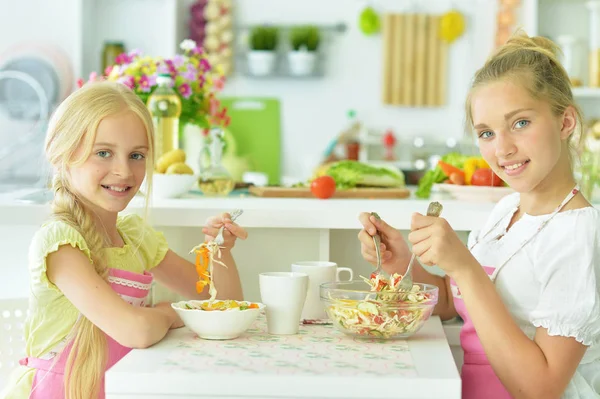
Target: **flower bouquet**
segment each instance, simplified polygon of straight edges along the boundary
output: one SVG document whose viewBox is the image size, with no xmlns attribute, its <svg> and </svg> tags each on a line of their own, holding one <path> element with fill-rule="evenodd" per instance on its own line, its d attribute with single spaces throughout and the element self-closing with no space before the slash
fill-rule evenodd
<svg viewBox="0 0 600 399">
<path fill-rule="evenodd" d="M 115 60 L 115 64 L 107 67 L 102 76 L 93 71 L 89 76 L 89 80 L 104 80 L 117 81 L 124 84 L 130 88 L 146 103 L 149 96 L 157 84 L 156 79 L 159 73 L 169 73 L 174 83 L 173 88 L 181 98 L 182 108 L 179 125 L 183 127 L 187 124 L 193 124 L 203 129 L 206 135 L 210 127 L 227 127 L 231 121 L 226 108 L 222 106 L 216 95 L 224 87 L 225 77 L 218 65 L 214 66 L 210 64 L 203 49 L 192 40 L 186 39 L 179 45 L 183 52 L 171 58 L 145 56 L 138 50 L 120 54 Z M 85 82 L 80 78 L 77 84 L 81 87 Z"/>
</svg>

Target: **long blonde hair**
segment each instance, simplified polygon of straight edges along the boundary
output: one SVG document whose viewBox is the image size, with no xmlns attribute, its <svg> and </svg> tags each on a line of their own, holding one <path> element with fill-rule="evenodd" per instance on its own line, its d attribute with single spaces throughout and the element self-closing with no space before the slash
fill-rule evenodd
<svg viewBox="0 0 600 399">
<path fill-rule="evenodd" d="M 466 117 L 466 129 L 471 134 L 474 124 L 471 106 L 473 93 L 475 89 L 486 84 L 506 79 L 520 82 L 532 98 L 544 101 L 549 104 L 554 115 L 561 116 L 569 106 L 575 109 L 577 122 L 576 131 L 569 138 L 569 143 L 574 150 L 583 139 L 583 116 L 580 108 L 574 100 L 571 88 L 571 82 L 568 74 L 558 59 L 560 48 L 552 41 L 543 37 L 530 37 L 522 31 L 517 31 L 508 41 L 497 50 L 475 74 L 465 105 Z M 579 138 L 577 143 L 572 143 L 574 136 Z"/>
<path fill-rule="evenodd" d="M 54 199 L 52 203 L 52 218 L 68 224 L 80 232 L 89 248 L 94 269 L 102 278 L 107 279 L 108 268 L 103 255 L 103 249 L 110 245 L 106 234 L 97 228 L 94 216 L 86 205 L 87 201 L 71 188 L 67 176 L 67 171 L 70 166 L 81 165 L 90 156 L 100 122 L 105 118 L 131 111 L 140 118 L 146 129 L 149 147 L 146 165 L 146 178 L 150 190 L 154 153 L 154 133 L 151 115 L 143 102 L 127 87 L 119 83 L 105 81 L 89 83 L 73 93 L 59 106 L 50 120 L 45 145 L 46 156 L 55 172 L 53 180 Z M 68 356 L 65 371 L 65 394 L 68 399 L 85 399 L 98 396 L 108 356 L 107 343 L 104 333 L 84 316 L 80 316 L 70 335 L 72 348 Z M 75 158 L 75 154 L 80 146 L 83 150 L 81 156 Z"/>
</svg>

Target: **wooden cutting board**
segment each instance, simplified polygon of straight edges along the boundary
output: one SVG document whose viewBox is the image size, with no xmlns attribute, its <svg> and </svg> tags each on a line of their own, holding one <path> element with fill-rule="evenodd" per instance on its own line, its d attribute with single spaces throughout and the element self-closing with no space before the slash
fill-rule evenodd
<svg viewBox="0 0 600 399">
<path fill-rule="evenodd" d="M 410 191 L 405 188 L 353 188 L 355 189 L 337 190 L 332 198 L 347 199 L 351 198 L 358 199 L 401 199 L 410 197 Z M 263 187 L 252 186 L 248 188 L 251 195 L 267 198 L 315 198 L 309 188 L 268 187 Z"/>
</svg>

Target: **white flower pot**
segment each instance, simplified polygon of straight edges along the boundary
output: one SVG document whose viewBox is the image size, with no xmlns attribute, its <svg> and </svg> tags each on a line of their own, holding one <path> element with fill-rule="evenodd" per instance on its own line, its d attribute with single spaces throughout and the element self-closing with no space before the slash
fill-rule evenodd
<svg viewBox="0 0 600 399">
<path fill-rule="evenodd" d="M 250 51 L 247 56 L 248 60 L 248 67 L 251 74 L 255 76 L 265 76 L 270 74 L 273 72 L 275 65 L 276 55 L 274 51 Z"/>
<path fill-rule="evenodd" d="M 317 56 L 315 52 L 301 51 L 292 51 L 288 53 L 288 58 L 289 70 L 292 75 L 299 76 L 303 76 L 310 75 L 314 70 L 316 62 L 316 56 Z"/>
</svg>

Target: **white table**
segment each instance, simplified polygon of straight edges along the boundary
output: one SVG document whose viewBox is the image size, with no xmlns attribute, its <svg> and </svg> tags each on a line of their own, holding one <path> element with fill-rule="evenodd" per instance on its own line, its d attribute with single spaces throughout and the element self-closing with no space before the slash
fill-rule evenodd
<svg viewBox="0 0 600 399">
<path fill-rule="evenodd" d="M 415 336 L 407 340 L 382 341 L 353 339 L 337 331 L 331 326 L 301 326 L 299 335 L 285 336 L 268 335 L 262 316 L 241 338 L 228 341 L 212 341 L 199 339 L 187 328 L 170 331 L 164 340 L 149 349 L 132 351 L 106 374 L 106 399 L 175 398 L 264 398 L 394 398 L 461 399 L 461 381 L 439 319 L 433 316 Z"/>
</svg>

